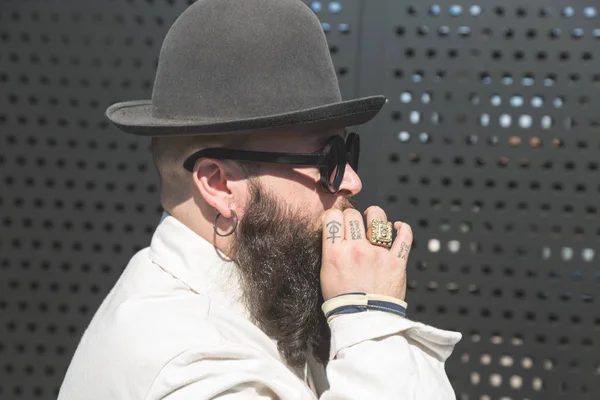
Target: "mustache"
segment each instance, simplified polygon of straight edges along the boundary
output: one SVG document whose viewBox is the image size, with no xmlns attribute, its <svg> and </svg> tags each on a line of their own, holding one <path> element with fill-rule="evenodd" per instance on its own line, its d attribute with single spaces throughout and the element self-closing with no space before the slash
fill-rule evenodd
<svg viewBox="0 0 600 400">
<path fill-rule="evenodd" d="M 342 198 L 341 200 L 332 206 L 333 209 L 337 209 L 343 212 L 348 209 L 354 209 L 358 210 L 356 202 L 354 200 L 346 198 Z M 319 220 L 314 222 L 312 226 L 312 230 L 317 233 L 322 234 L 322 229 L 323 229 L 321 220 Z"/>
<path fill-rule="evenodd" d="M 347 198 L 342 198 L 339 205 L 336 207 L 339 209 L 343 212 L 347 209 L 358 209 L 357 204 L 354 200 Z"/>
</svg>

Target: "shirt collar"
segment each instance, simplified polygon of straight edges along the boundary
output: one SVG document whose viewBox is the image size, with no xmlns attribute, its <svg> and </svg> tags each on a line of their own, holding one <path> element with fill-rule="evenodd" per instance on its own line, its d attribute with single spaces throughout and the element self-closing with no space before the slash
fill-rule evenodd
<svg viewBox="0 0 600 400">
<path fill-rule="evenodd" d="M 164 212 L 151 241 L 149 256 L 153 262 L 197 293 L 213 297 L 218 297 L 220 302 L 225 302 L 247 315 L 242 299 L 242 292 L 238 270 L 234 262 L 210 243 L 167 212 Z"/>
</svg>

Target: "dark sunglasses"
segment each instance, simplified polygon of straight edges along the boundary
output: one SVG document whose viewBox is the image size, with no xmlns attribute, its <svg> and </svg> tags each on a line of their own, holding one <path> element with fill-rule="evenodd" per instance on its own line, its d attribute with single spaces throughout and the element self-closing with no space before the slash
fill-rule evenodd
<svg viewBox="0 0 600 400">
<path fill-rule="evenodd" d="M 300 166 L 318 166 L 320 170 L 320 181 L 322 189 L 329 193 L 336 193 L 339 189 L 343 179 L 347 162 L 357 173 L 359 159 L 360 143 L 358 133 L 348 133 L 346 141 L 339 135 L 330 137 L 322 151 L 317 153 L 286 153 L 251 151 L 220 148 L 212 148 L 204 149 L 194 153 L 186 159 L 183 165 L 186 170 L 192 172 L 196 161 L 201 158 L 208 158 L 249 162 L 281 164 Z"/>
</svg>

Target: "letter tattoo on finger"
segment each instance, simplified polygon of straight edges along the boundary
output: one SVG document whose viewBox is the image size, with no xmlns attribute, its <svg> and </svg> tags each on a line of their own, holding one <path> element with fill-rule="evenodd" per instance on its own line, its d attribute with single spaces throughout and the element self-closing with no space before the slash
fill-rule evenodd
<svg viewBox="0 0 600 400">
<path fill-rule="evenodd" d="M 407 243 L 403 242 L 402 242 L 400 246 L 400 249 L 397 256 L 402 259 L 405 260 L 407 259 L 409 251 L 410 251 L 410 247 Z"/>
<path fill-rule="evenodd" d="M 340 222 L 333 220 L 326 224 L 326 225 L 331 236 L 327 237 L 327 239 L 331 239 L 332 244 L 335 244 L 335 240 L 341 238 L 341 236 L 335 236 L 339 233 L 341 224 Z"/>
<path fill-rule="evenodd" d="M 354 220 L 349 222 L 351 235 L 352 240 L 358 240 L 362 239 L 362 236 L 360 226 L 358 220 Z"/>
</svg>

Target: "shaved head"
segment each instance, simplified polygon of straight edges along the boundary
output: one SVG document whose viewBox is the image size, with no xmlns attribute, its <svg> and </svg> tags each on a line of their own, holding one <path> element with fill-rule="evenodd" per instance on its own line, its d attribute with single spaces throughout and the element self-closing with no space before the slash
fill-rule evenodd
<svg viewBox="0 0 600 400">
<path fill-rule="evenodd" d="M 195 189 L 194 182 L 190 178 L 190 173 L 182 167 L 185 159 L 194 153 L 202 149 L 216 147 L 243 148 L 251 136 L 238 134 L 230 135 L 202 135 L 174 136 L 152 137 L 150 149 L 160 180 L 161 187 L 160 197 L 163 207 L 167 210 L 191 197 Z"/>
</svg>

